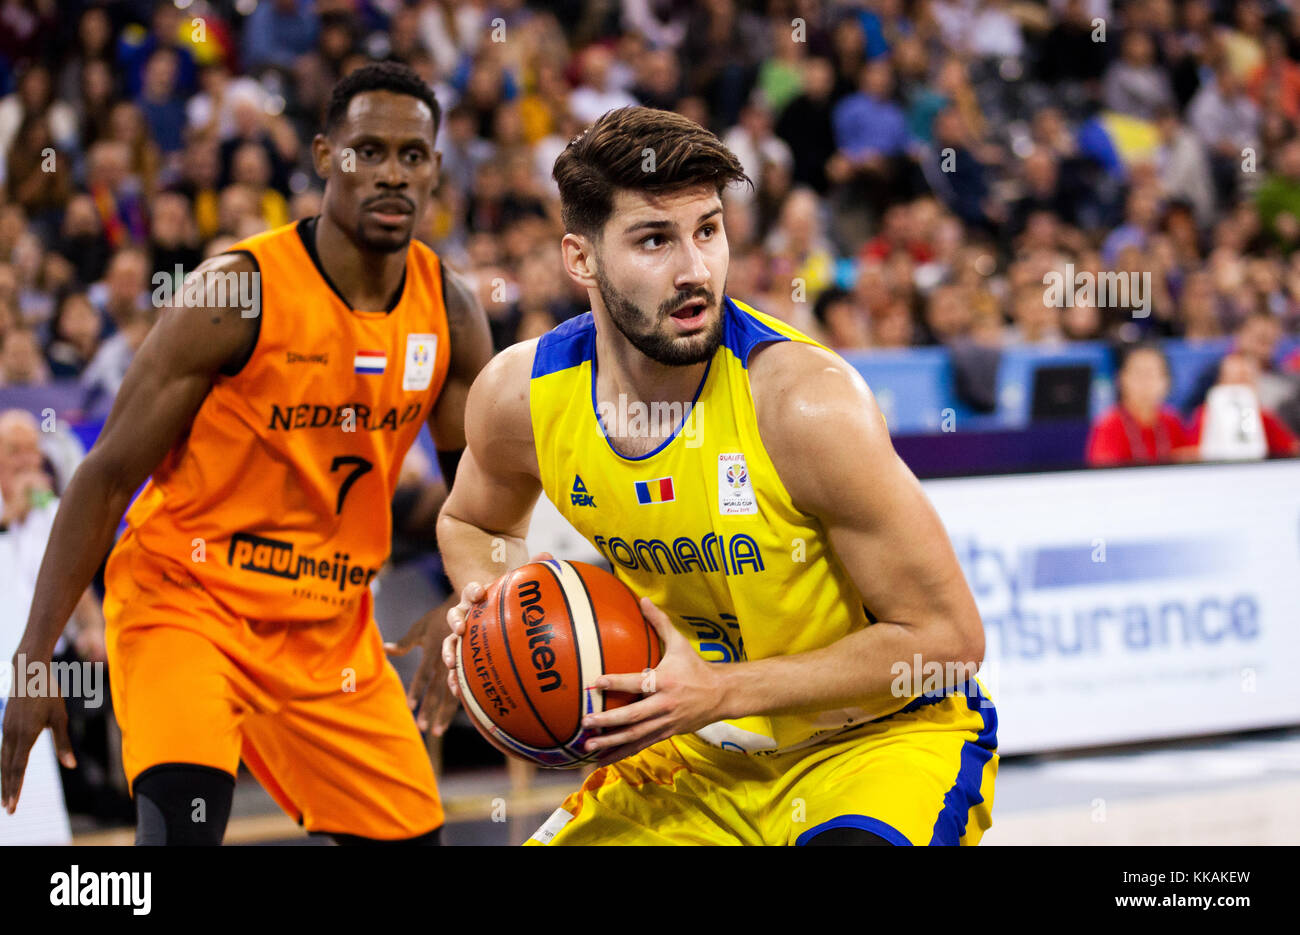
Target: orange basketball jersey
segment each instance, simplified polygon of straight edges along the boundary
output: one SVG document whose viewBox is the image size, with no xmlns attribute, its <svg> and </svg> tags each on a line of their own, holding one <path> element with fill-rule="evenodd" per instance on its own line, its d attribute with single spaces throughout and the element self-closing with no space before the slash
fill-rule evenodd
<svg viewBox="0 0 1300 935">
<path fill-rule="evenodd" d="M 184 567 L 190 585 L 204 588 L 236 614 L 256 620 L 323 620 L 353 609 L 390 553 L 390 504 L 403 459 L 435 402 L 448 370 L 449 342 L 440 259 L 419 241 L 410 243 L 402 285 L 388 311 L 352 310 L 329 281 L 314 251 L 314 220 L 306 220 L 246 239 L 230 249 L 255 258 L 260 278 L 260 329 L 253 353 L 236 373 L 219 375 L 187 434 L 170 451 L 126 516 L 129 529 L 118 549 L 134 546 Z"/>
</svg>

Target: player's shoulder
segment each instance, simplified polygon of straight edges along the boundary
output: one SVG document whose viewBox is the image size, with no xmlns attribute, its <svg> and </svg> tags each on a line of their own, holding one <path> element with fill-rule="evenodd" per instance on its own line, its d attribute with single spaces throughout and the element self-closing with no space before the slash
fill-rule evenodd
<svg viewBox="0 0 1300 935">
<path fill-rule="evenodd" d="M 173 367 L 180 371 L 235 375 L 252 355 L 260 332 L 261 314 L 250 314 L 244 289 L 230 286 L 228 277 L 250 275 L 260 271 L 256 260 L 246 254 L 227 252 L 206 259 L 187 274 L 184 283 L 168 295 L 154 294 L 160 316 L 137 356 L 148 367 Z"/>
<path fill-rule="evenodd" d="M 501 469 L 516 469 L 535 474 L 536 468 L 532 421 L 529 398 L 531 365 L 537 341 L 532 340 L 510 346 L 498 353 L 486 364 L 473 382 L 466 405 L 465 430 L 469 447 L 474 450 L 480 463 Z"/>
<path fill-rule="evenodd" d="M 444 262 L 425 245 L 419 244 L 420 248 L 428 252 L 439 265 L 444 309 L 450 337 L 454 371 L 469 381 L 479 374 L 492 355 L 492 339 L 486 313 L 473 286 L 467 279 Z"/>
<path fill-rule="evenodd" d="M 761 433 L 766 444 L 769 436 L 786 435 L 788 427 L 818 432 L 823 424 L 817 420 L 838 409 L 855 410 L 874 403 L 860 374 L 840 356 L 781 319 L 765 313 L 741 300 L 728 296 L 724 325 L 723 342 L 744 368 Z"/>
<path fill-rule="evenodd" d="M 251 292 L 231 285 L 230 277 L 252 276 L 260 272 L 256 257 L 242 252 L 224 252 L 205 259 L 186 274 L 183 282 L 175 286 L 160 273 L 154 277 L 156 288 L 152 300 L 169 320 L 210 319 L 213 324 L 227 324 L 240 333 L 255 326 L 256 315 L 250 315 L 246 295 L 258 293 L 256 283 Z"/>
<path fill-rule="evenodd" d="M 530 379 L 537 348 L 540 338 L 536 338 L 506 347 L 496 354 L 483 370 L 479 378 L 485 389 L 493 391 L 493 395 L 503 395 L 516 396 L 521 394 L 526 399 Z"/>
<path fill-rule="evenodd" d="M 875 404 L 861 374 L 836 353 L 818 344 L 793 340 L 763 343 L 750 355 L 747 367 L 751 391 L 761 419 L 785 421 L 791 419 L 804 419 Z"/>
<path fill-rule="evenodd" d="M 750 353 L 747 368 L 752 382 L 767 383 L 814 374 L 826 368 L 839 373 L 857 373 L 854 369 L 836 353 L 816 343 L 796 340 L 773 340 L 759 345 Z"/>
<path fill-rule="evenodd" d="M 759 437 L 776 470 L 798 504 L 821 504 L 821 487 L 836 487 L 844 478 L 892 451 L 887 428 L 872 394 L 860 374 L 837 354 L 817 344 L 790 340 L 765 344 L 750 357 L 749 376 Z"/>
<path fill-rule="evenodd" d="M 572 369 L 587 361 L 594 359 L 596 334 L 594 318 L 591 312 L 585 312 L 565 320 L 533 342 L 533 362 L 530 371 L 530 378 L 540 378 Z"/>
<path fill-rule="evenodd" d="M 230 273 L 249 273 L 258 271 L 259 265 L 257 258 L 248 250 L 232 250 L 216 254 L 204 260 L 191 271 L 191 275 L 209 272 Z"/>
<path fill-rule="evenodd" d="M 532 363 L 537 343 L 536 339 L 506 347 L 490 359 L 474 381 L 468 405 L 467 424 L 487 421 L 486 429 L 493 435 L 517 436 L 527 434 L 531 439 L 531 416 L 529 408 L 529 386 Z"/>
<path fill-rule="evenodd" d="M 442 290 L 449 314 L 461 312 L 476 308 L 479 304 L 476 294 L 466 278 L 434 254 L 440 272 Z M 421 244 L 422 249 L 429 250 Z"/>
<path fill-rule="evenodd" d="M 304 221 L 297 220 L 248 236 L 230 245 L 224 252 L 213 257 L 241 257 L 255 268 L 265 265 L 277 270 L 282 266 L 292 267 L 298 264 L 301 258 L 301 248 L 306 246 L 302 233 Z"/>
</svg>

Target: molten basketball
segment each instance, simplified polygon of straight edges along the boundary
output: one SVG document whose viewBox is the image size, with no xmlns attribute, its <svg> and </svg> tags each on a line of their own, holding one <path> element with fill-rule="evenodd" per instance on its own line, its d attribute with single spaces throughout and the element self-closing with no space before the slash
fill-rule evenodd
<svg viewBox="0 0 1300 935">
<path fill-rule="evenodd" d="M 660 642 L 652 627 L 644 620 L 635 595 L 609 572 L 586 563 L 549 560 L 527 564 L 504 575 L 489 588 L 485 599 L 469 612 L 456 667 L 464 706 L 480 732 L 497 748 L 549 768 L 570 768 L 592 758 L 582 748 L 593 732 L 581 729 L 582 717 L 630 703 L 639 696 L 587 689 L 601 674 L 632 673 L 655 667 L 661 659 Z"/>
</svg>

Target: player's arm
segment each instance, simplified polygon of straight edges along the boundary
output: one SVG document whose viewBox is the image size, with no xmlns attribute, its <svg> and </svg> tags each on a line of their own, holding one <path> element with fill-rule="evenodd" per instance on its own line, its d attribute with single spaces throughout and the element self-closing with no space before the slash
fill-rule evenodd
<svg viewBox="0 0 1300 935">
<path fill-rule="evenodd" d="M 436 519 L 451 486 L 465 446 L 464 417 L 466 398 L 474 380 L 492 355 L 492 341 L 487 317 L 477 297 L 461 278 L 443 264 L 442 270 L 450 354 L 448 372 L 426 422 L 434 442 L 443 482 L 423 485 L 414 500 L 394 502 L 395 530 L 434 547 Z M 427 629 L 423 617 L 398 644 L 390 644 L 390 651 L 403 654 L 423 639 Z"/>
<path fill-rule="evenodd" d="M 898 664 L 923 666 L 918 679 L 934 670 L 959 672 L 958 685 L 975 672 L 984 656 L 984 633 L 979 613 L 945 529 L 914 475 L 894 450 L 878 406 L 861 376 L 838 356 L 816 347 L 791 342 L 769 346 L 754 359 L 755 404 L 764 445 L 796 506 L 821 520 L 835 553 L 877 622 L 819 650 L 737 665 L 727 672 L 727 717 L 798 712 L 858 704 L 885 712 L 897 705 Z"/>
<path fill-rule="evenodd" d="M 449 489 L 453 486 L 456 469 L 466 446 L 465 419 L 466 405 L 470 388 L 492 356 L 492 340 L 486 314 L 473 290 L 456 274 L 444 265 L 443 272 L 451 356 L 448 374 L 427 422 L 436 448 L 445 483 Z"/>
<path fill-rule="evenodd" d="M 487 585 L 528 560 L 525 540 L 533 508 L 541 489 L 529 402 L 530 377 L 536 341 L 512 346 L 493 358 L 472 386 L 466 403 L 465 420 L 467 444 L 451 491 L 439 517 L 437 533 L 445 571 L 462 600 L 446 614 L 450 632 L 443 644 L 442 659 L 448 670 L 448 685 L 453 695 L 460 696 L 454 672 L 458 644 L 469 607 L 484 598 Z M 449 716 L 443 709 L 434 724 L 435 734 Z"/>
<path fill-rule="evenodd" d="M 450 349 L 449 371 L 427 421 L 437 452 L 444 485 L 429 485 L 405 516 L 400 517 L 404 530 L 415 532 L 421 539 L 434 534 L 437 517 L 454 482 L 466 446 L 465 423 L 466 403 L 472 384 L 492 356 L 492 342 L 486 314 L 476 296 L 461 279 L 444 265 L 442 270 Z M 448 634 L 447 613 L 459 598 L 451 597 L 416 621 L 400 641 L 386 644 L 387 652 L 400 657 L 418 645 L 424 649 L 408 690 L 408 703 L 417 713 L 417 723 L 422 730 L 432 727 L 439 735 L 455 711 L 454 700 L 446 697 L 446 681 L 439 673 L 441 646 Z"/>
<path fill-rule="evenodd" d="M 175 307 L 166 308 L 133 359 L 100 437 L 73 475 L 61 499 L 39 572 L 26 628 L 16 652 L 28 663 L 48 664 L 59 636 L 110 546 L 131 498 L 189 426 L 220 370 L 243 362 L 257 338 L 257 319 L 242 317 L 240 308 Z M 16 805 L 30 747 L 45 726 L 54 727 L 56 744 L 66 764 L 72 761 L 66 733 L 66 714 L 60 699 L 14 698 L 6 707 L 0 761 L 0 800 L 10 812 Z M 255 262 L 243 255 L 224 255 L 205 262 L 194 272 L 250 273 L 256 270 Z"/>
<path fill-rule="evenodd" d="M 591 742 L 590 749 L 605 749 L 601 763 L 617 759 L 673 734 L 694 730 L 721 719 L 860 706 L 885 714 L 899 702 L 891 690 L 900 675 L 896 665 L 940 665 L 940 671 L 973 675 L 985 651 L 982 623 L 947 535 L 913 474 L 893 451 L 882 416 L 862 378 L 835 354 L 794 342 L 766 346 L 751 359 L 750 372 L 762 442 L 796 505 L 821 519 L 835 553 L 878 622 L 818 650 L 726 665 L 705 663 L 659 610 L 643 599 L 642 609 L 665 643 L 665 657 L 655 672 L 654 693 L 632 705 L 586 719 L 583 724 L 615 729 Z M 641 692 L 641 674 L 598 678 L 596 687 Z M 800 626 L 798 618 L 781 622 L 793 628 Z"/>
<path fill-rule="evenodd" d="M 446 572 L 458 592 L 471 582 L 487 584 L 526 561 L 525 544 L 531 513 L 541 489 L 529 408 L 529 384 L 535 341 L 508 348 L 486 365 L 467 396 L 464 419 L 466 444 L 452 489 L 438 519 L 437 534 Z"/>
</svg>

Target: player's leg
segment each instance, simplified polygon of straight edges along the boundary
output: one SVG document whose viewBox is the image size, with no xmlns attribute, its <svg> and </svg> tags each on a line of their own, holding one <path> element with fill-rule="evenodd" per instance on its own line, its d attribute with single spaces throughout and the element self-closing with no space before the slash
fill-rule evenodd
<svg viewBox="0 0 1300 935">
<path fill-rule="evenodd" d="M 109 642 L 110 677 L 115 690 L 115 714 L 121 729 L 123 766 L 137 810 L 137 844 L 220 844 L 228 821 L 239 754 L 242 705 L 231 689 L 230 661 L 202 634 L 176 626 L 129 626 L 125 631 L 111 630 Z"/>
<path fill-rule="evenodd" d="M 345 843 L 369 841 L 425 843 L 442 827 L 443 815 L 431 764 L 395 670 L 384 675 L 358 681 L 355 691 L 336 690 L 334 696 L 290 701 L 280 712 L 248 718 L 244 762 L 286 812 L 310 832 L 326 833 Z"/>
<path fill-rule="evenodd" d="M 701 755 L 680 737 L 663 741 L 627 758 L 596 770 L 531 836 L 526 845 L 587 845 L 762 844 L 760 829 L 748 807 L 773 780 L 767 765 L 747 756 L 720 751 L 722 763 Z"/>
<path fill-rule="evenodd" d="M 369 616 L 368 602 L 361 612 L 336 623 L 300 628 L 279 644 L 280 652 L 269 659 L 265 677 L 275 679 L 283 703 L 274 711 L 248 716 L 244 726 L 243 760 L 283 809 L 309 832 L 327 833 L 348 841 L 431 843 L 444 818 L 430 761 L 398 676 L 384 655 L 380 633 Z"/>
<path fill-rule="evenodd" d="M 781 791 L 786 811 L 772 834 L 794 844 L 883 843 L 906 846 L 976 844 L 990 825 L 996 767 L 996 711 L 973 683 L 967 692 L 940 699 L 919 699 L 907 712 L 869 726 L 863 732 L 807 751 L 796 780 Z"/>
<path fill-rule="evenodd" d="M 242 758 L 250 771 L 282 809 L 300 823 L 305 824 L 304 812 L 297 799 L 282 787 L 271 765 L 265 762 L 253 742 L 245 743 Z M 327 837 L 340 846 L 394 845 L 436 846 L 441 843 L 441 827 L 428 832 L 410 837 L 387 840 L 339 832 L 309 831 L 309 835 L 316 837 Z"/>
<path fill-rule="evenodd" d="M 129 530 L 108 561 L 104 605 L 106 645 L 115 716 L 121 732 L 121 762 L 137 810 L 138 844 L 219 843 L 224 837 L 239 759 L 244 714 L 265 701 L 259 687 L 248 680 L 232 654 L 243 631 L 242 624 L 192 580 L 184 566 L 144 553 Z"/>
<path fill-rule="evenodd" d="M 226 771 L 191 763 L 164 763 L 150 767 L 135 778 L 133 789 L 137 812 L 136 846 L 172 845 L 189 846 L 222 844 L 232 805 L 235 777 Z"/>
</svg>

